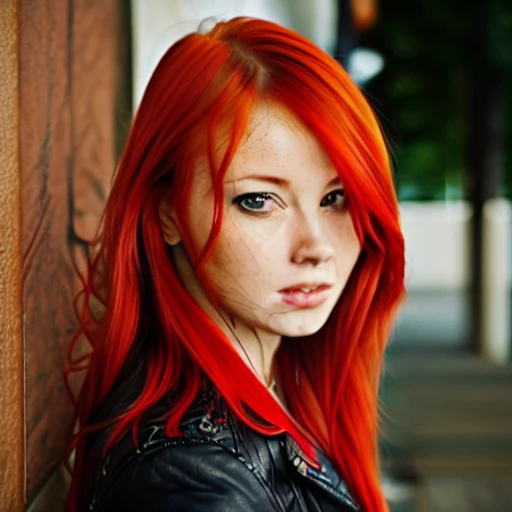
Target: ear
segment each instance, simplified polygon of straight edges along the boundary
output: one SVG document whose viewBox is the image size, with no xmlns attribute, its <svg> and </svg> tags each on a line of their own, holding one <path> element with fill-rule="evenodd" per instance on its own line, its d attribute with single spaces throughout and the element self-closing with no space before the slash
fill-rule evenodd
<svg viewBox="0 0 512 512">
<path fill-rule="evenodd" d="M 160 199 L 158 207 L 158 212 L 161 226 L 165 242 L 169 245 L 176 245 L 181 242 L 181 236 L 176 218 L 176 213 L 167 196 L 169 195 L 167 191 Z"/>
</svg>

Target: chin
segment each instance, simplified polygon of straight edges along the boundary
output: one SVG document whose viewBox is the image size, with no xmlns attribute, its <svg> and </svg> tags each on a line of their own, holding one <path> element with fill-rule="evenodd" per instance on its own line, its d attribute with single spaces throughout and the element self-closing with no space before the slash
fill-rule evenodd
<svg viewBox="0 0 512 512">
<path fill-rule="evenodd" d="M 282 332 L 280 332 L 281 336 L 290 337 L 288 338 L 299 337 L 304 337 L 312 335 L 316 333 L 326 324 L 328 317 L 323 318 L 315 319 L 309 319 L 307 320 L 303 319 L 290 322 L 287 326 L 283 327 Z"/>
</svg>

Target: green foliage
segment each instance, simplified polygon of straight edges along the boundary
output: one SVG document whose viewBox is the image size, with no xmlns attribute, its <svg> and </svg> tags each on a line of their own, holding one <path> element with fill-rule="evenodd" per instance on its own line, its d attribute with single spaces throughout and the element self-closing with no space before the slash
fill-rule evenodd
<svg viewBox="0 0 512 512">
<path fill-rule="evenodd" d="M 489 0 L 488 18 L 482 17 L 477 3 L 460 0 L 388 0 L 380 3 L 380 16 L 375 28 L 360 41 L 361 45 L 375 49 L 385 58 L 385 68 L 367 87 L 367 93 L 381 116 L 381 120 L 388 137 L 395 147 L 398 192 L 401 199 L 421 200 L 461 198 L 467 196 L 468 123 L 471 106 L 471 86 L 477 52 L 488 52 L 490 67 L 489 78 L 498 82 L 501 91 L 503 143 L 504 192 L 510 195 L 512 182 L 510 139 L 512 115 L 512 0 Z M 482 28 L 487 31 L 488 47 L 477 47 L 475 33 Z"/>
</svg>

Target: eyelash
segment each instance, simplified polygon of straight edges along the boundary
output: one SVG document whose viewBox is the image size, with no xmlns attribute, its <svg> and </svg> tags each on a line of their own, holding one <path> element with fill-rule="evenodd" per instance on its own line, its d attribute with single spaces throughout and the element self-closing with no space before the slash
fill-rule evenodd
<svg viewBox="0 0 512 512">
<path fill-rule="evenodd" d="M 231 202 L 238 207 L 241 211 L 250 213 L 254 215 L 265 215 L 271 212 L 271 209 L 265 210 L 252 209 L 243 205 L 244 202 L 250 200 L 263 202 L 264 201 L 274 201 L 278 206 L 282 208 L 286 207 L 286 204 L 281 201 L 278 197 L 273 194 L 265 192 L 257 192 L 253 193 L 248 193 L 242 194 L 236 197 Z"/>
<path fill-rule="evenodd" d="M 321 204 L 319 205 L 324 206 L 322 204 L 328 196 L 335 195 L 336 195 L 341 198 L 341 203 L 338 205 L 334 204 L 332 205 L 328 205 L 330 206 L 337 210 L 340 210 L 345 208 L 347 199 L 346 197 L 345 190 L 343 189 L 336 189 L 338 190 L 334 190 L 326 195 L 322 200 Z"/>
<path fill-rule="evenodd" d="M 236 205 L 241 211 L 255 215 L 259 215 L 263 216 L 271 212 L 271 208 L 267 210 L 257 209 L 253 209 L 244 205 L 245 201 L 250 200 L 262 202 L 267 201 L 274 201 L 279 207 L 284 209 L 286 205 L 279 197 L 273 194 L 265 192 L 252 192 L 239 195 L 232 200 L 232 204 Z M 345 209 L 346 203 L 346 197 L 344 188 L 331 191 L 323 198 L 320 204 L 321 207 L 327 207 L 338 211 Z M 342 198 L 340 204 L 333 204 L 325 205 L 324 203 L 327 197 L 332 195 L 335 195 Z"/>
</svg>

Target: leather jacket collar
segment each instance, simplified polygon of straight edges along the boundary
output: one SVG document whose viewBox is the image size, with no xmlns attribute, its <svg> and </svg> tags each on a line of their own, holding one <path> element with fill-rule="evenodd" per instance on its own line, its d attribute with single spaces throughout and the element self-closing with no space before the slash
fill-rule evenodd
<svg viewBox="0 0 512 512">
<path fill-rule="evenodd" d="M 355 500 L 350 493 L 347 485 L 335 470 L 330 462 L 322 452 L 318 451 L 316 453 L 319 464 L 318 470 L 314 464 L 310 461 L 291 436 L 286 435 L 286 450 L 289 460 L 300 474 L 307 479 L 319 486 L 325 491 L 332 495 L 336 499 L 341 501 L 355 511 L 360 509 Z"/>
<path fill-rule="evenodd" d="M 318 465 L 309 459 L 296 442 L 290 435 L 284 434 L 284 445 L 288 459 L 301 476 L 322 489 L 335 499 L 354 511 L 361 509 L 351 494 L 346 483 L 338 474 L 326 456 L 320 450 L 316 451 Z M 205 382 L 202 387 L 198 397 L 182 421 L 182 428 L 186 436 L 191 437 L 199 435 L 205 435 L 219 441 L 226 436 L 231 437 L 229 416 L 230 412 L 226 404 L 218 392 L 211 383 Z M 209 405 L 208 411 L 204 408 L 206 401 Z"/>
</svg>

